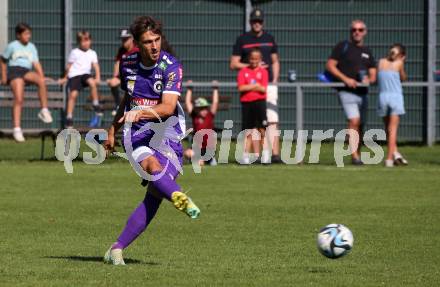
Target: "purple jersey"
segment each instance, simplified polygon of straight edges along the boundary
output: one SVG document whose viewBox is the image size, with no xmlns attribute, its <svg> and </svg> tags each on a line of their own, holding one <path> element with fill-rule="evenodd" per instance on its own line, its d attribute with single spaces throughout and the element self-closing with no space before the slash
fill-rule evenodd
<svg viewBox="0 0 440 287">
<path fill-rule="evenodd" d="M 124 110 L 126 111 L 154 106 L 162 102 L 162 97 L 166 94 L 172 94 L 180 96 L 182 83 L 182 67 L 179 61 L 175 57 L 162 50 L 158 61 L 154 66 L 148 67 L 142 65 L 140 51 L 125 54 L 121 57 L 120 68 L 121 88 L 129 95 L 129 101 Z M 178 101 L 172 121 L 167 121 L 168 118 L 149 120 L 143 120 L 132 125 L 131 134 L 133 141 L 142 141 L 148 145 L 154 134 L 152 127 L 155 123 L 163 122 L 168 122 L 171 126 L 166 126 L 163 138 L 165 140 L 180 141 L 185 130 L 185 119 L 183 110 Z M 142 131 L 137 135 L 133 134 L 139 132 L 141 128 L 146 131 Z M 150 128 L 144 129 L 150 125 Z"/>
</svg>

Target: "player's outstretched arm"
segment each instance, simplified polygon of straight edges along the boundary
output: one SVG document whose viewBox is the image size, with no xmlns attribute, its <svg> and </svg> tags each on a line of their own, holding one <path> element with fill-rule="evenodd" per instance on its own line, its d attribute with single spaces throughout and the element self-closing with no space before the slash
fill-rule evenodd
<svg viewBox="0 0 440 287">
<path fill-rule="evenodd" d="M 177 104 L 179 95 L 175 94 L 170 94 L 164 93 L 161 104 L 156 105 L 151 108 L 143 110 L 133 110 L 126 113 L 118 120 L 118 124 L 121 125 L 125 122 L 137 122 L 143 119 L 151 119 L 164 118 L 173 115 Z"/>
<path fill-rule="evenodd" d="M 106 149 L 107 153 L 108 154 L 114 151 L 114 145 L 115 135 L 119 129 L 120 129 L 123 124 L 123 120 L 121 123 L 120 120 L 124 118 L 124 114 L 126 103 L 128 99 L 128 96 L 126 92 L 118 108 L 117 112 L 113 120 L 112 124 L 108 130 L 108 138 L 104 143 L 104 148 Z"/>
</svg>

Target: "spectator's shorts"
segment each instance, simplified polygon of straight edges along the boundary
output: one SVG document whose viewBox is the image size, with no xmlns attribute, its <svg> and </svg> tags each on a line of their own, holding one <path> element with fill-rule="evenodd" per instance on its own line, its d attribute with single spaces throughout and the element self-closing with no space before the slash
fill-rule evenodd
<svg viewBox="0 0 440 287">
<path fill-rule="evenodd" d="M 366 94 L 361 95 L 355 94 L 351 92 L 342 90 L 338 92 L 340 102 L 344 110 L 347 119 L 361 118 L 362 123 L 366 118 L 367 111 L 368 105 L 368 98 Z"/>
<path fill-rule="evenodd" d="M 87 80 L 92 77 L 90 74 L 83 74 L 85 75 L 80 75 L 73 77 L 68 80 L 68 87 L 70 91 L 81 91 L 84 87 L 88 87 L 88 85 Z"/>
<path fill-rule="evenodd" d="M 242 129 L 265 128 L 267 125 L 266 104 L 266 100 L 258 100 L 260 101 L 246 102 L 242 102 Z"/>
<path fill-rule="evenodd" d="M 402 94 L 392 93 L 380 93 L 379 95 L 378 106 L 377 112 L 380 117 L 383 117 L 391 115 L 401 115 L 405 114 L 403 95 Z"/>
<path fill-rule="evenodd" d="M 278 123 L 279 121 L 278 108 L 278 102 L 277 104 L 278 98 L 278 89 L 277 85 L 269 84 L 267 88 L 267 97 L 266 101 L 267 107 L 267 120 L 269 124 L 272 123 Z"/>
<path fill-rule="evenodd" d="M 19 78 L 24 78 L 25 74 L 26 74 L 31 71 L 27 68 L 22 67 L 18 66 L 9 66 L 8 69 L 8 84 L 13 80 Z"/>
</svg>

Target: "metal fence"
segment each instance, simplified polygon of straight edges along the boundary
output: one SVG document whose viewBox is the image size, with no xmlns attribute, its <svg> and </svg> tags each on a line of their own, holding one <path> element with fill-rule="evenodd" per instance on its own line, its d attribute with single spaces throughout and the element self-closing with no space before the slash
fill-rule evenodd
<svg viewBox="0 0 440 287">
<path fill-rule="evenodd" d="M 434 53 L 440 49 L 435 38 L 439 32 L 437 6 L 440 0 L 376 0 L 354 1 L 341 0 L 327 1 L 301 1 L 295 0 L 273 1 L 226 1 L 190 0 L 169 1 L 151 0 L 146 1 L 98 0 L 8 0 L 9 40 L 14 38 L 14 25 L 21 20 L 33 25 L 33 41 L 37 46 L 46 74 L 55 78 L 62 74 L 67 52 L 75 45 L 73 34 L 80 29 L 90 29 L 94 42 L 93 47 L 98 54 L 104 79 L 111 75 L 114 58 L 119 44 L 118 33 L 120 28 L 127 27 L 134 17 L 143 14 L 152 14 L 163 21 L 167 37 L 175 49 L 184 66 L 185 80 L 190 79 L 207 82 L 216 79 L 223 82 L 234 82 L 236 73 L 227 69 L 234 39 L 245 30 L 246 11 L 253 7 L 261 7 L 265 12 L 265 27 L 275 38 L 278 44 L 281 62 L 281 81 L 286 82 L 288 69 L 295 69 L 300 82 L 316 82 L 316 74 L 322 70 L 333 45 L 337 42 L 348 38 L 350 20 L 357 18 L 365 19 L 368 27 L 367 45 L 371 47 L 376 58 L 384 55 L 388 46 L 395 42 L 402 42 L 408 47 L 408 61 L 407 68 L 410 81 L 431 81 L 437 58 Z M 428 87 L 405 87 L 405 96 L 407 115 L 403 118 L 400 133 L 403 140 L 432 142 L 440 137 L 440 117 L 432 117 L 440 112 L 439 93 L 432 85 Z M 304 125 L 305 129 L 322 128 L 345 128 L 343 115 L 334 92 L 330 87 L 304 87 Z M 296 125 L 296 102 L 294 94 L 296 87 L 280 87 L 280 123 L 282 129 L 290 129 Z M 220 91 L 233 99 L 229 110 L 219 112 L 218 121 L 230 118 L 239 123 L 240 107 L 235 87 L 227 87 Z M 381 126 L 381 120 L 375 116 L 376 88 L 371 88 L 369 122 L 372 127 Z M 75 116 L 83 126 L 92 114 L 81 107 L 86 101 L 85 90 L 79 100 Z M 36 110 L 29 110 L 24 113 L 23 127 L 37 127 L 41 125 L 35 121 Z M 10 127 L 10 110 L 0 108 L 0 128 Z M 209 86 L 195 90 L 198 95 L 207 96 L 210 92 Z M 101 94 L 109 94 L 107 87 L 100 87 Z M 110 121 L 110 113 L 105 115 L 105 125 Z"/>
</svg>

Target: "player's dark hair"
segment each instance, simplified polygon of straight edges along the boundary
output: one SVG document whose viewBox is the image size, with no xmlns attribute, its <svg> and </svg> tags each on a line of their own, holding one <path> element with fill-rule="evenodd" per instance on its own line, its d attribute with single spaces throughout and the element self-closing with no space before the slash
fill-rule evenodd
<svg viewBox="0 0 440 287">
<path fill-rule="evenodd" d="M 173 48 L 169 43 L 165 36 L 163 35 L 162 34 L 161 43 L 161 50 L 165 51 L 174 56 L 176 56 L 175 52 Z"/>
<path fill-rule="evenodd" d="M 390 48 L 388 53 L 387 58 L 390 61 L 394 61 L 396 60 L 398 56 L 405 56 L 406 54 L 406 47 L 399 43 L 394 43 Z"/>
<path fill-rule="evenodd" d="M 23 32 L 28 31 L 32 31 L 31 26 L 28 24 L 23 22 L 16 24 L 15 31 L 16 35 L 22 34 Z"/>
<path fill-rule="evenodd" d="M 85 39 L 91 39 L 92 37 L 89 31 L 85 30 L 80 30 L 82 31 L 77 32 L 76 39 L 77 39 L 77 43 L 79 44 Z"/>
<path fill-rule="evenodd" d="M 136 18 L 130 27 L 130 31 L 136 41 L 140 40 L 141 35 L 148 31 L 150 31 L 154 33 L 154 34 L 158 34 L 162 36 L 162 25 L 160 21 L 156 20 L 150 16 L 141 16 Z"/>
<path fill-rule="evenodd" d="M 260 48 L 256 47 L 252 48 L 249 52 L 248 57 L 250 57 L 252 53 L 259 53 L 262 57 L 262 52 Z"/>
</svg>

